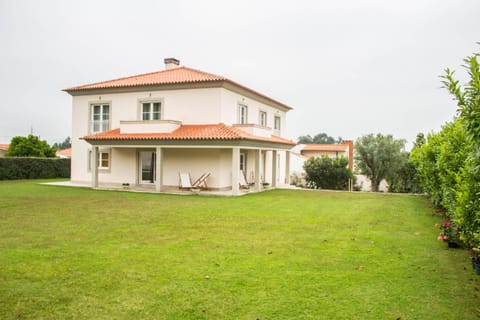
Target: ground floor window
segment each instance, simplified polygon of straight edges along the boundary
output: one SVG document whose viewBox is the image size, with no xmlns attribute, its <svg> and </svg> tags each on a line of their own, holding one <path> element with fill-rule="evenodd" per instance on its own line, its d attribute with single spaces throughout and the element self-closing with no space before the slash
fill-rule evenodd
<svg viewBox="0 0 480 320">
<path fill-rule="evenodd" d="M 111 156 L 109 151 L 103 151 L 103 150 L 98 152 L 97 163 L 97 168 L 100 170 L 108 170 L 110 167 Z M 89 155 L 88 160 L 89 170 L 91 170 L 92 156 L 92 151 L 89 151 Z"/>
</svg>

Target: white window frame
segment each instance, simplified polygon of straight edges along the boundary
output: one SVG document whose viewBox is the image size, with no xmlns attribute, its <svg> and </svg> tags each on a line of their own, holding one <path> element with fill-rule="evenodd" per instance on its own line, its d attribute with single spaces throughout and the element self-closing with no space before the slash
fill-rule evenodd
<svg viewBox="0 0 480 320">
<path fill-rule="evenodd" d="M 111 151 L 109 150 L 100 150 L 98 151 L 97 164 L 97 169 L 100 170 L 105 171 L 109 171 L 111 166 Z M 92 150 L 89 150 L 88 155 L 88 170 L 91 171 L 92 155 Z M 105 157 L 108 162 L 107 166 L 103 166 L 103 161 Z"/>
<path fill-rule="evenodd" d="M 91 102 L 90 105 L 90 133 L 96 133 L 106 131 L 110 129 L 111 107 L 111 103 L 107 102 Z M 98 114 L 94 113 L 97 106 L 100 111 Z M 94 119 L 97 114 L 100 119 Z M 97 126 L 98 126 L 98 130 L 95 130 Z M 104 110 L 107 109 L 107 112 Z"/>
<path fill-rule="evenodd" d="M 267 113 L 268 112 L 261 110 L 259 112 L 259 125 L 263 127 L 267 127 Z"/>
<path fill-rule="evenodd" d="M 238 106 L 238 124 L 247 124 L 248 122 L 248 106 L 242 103 L 239 103 Z"/>
<path fill-rule="evenodd" d="M 162 101 L 158 100 L 153 100 L 151 101 L 140 101 L 140 119 L 143 121 L 161 120 L 163 118 L 162 113 L 163 115 L 163 105 Z M 159 110 L 158 112 L 154 112 L 154 106 L 155 104 L 159 104 Z M 144 109 L 145 105 L 149 105 L 149 109 L 148 113 L 144 112 Z M 154 114 L 158 114 L 158 119 L 154 119 Z M 146 120 L 144 116 L 144 115 L 148 115 Z"/>
<path fill-rule="evenodd" d="M 101 151 L 98 154 L 98 169 L 101 170 L 108 170 L 110 167 L 110 163 L 111 161 L 109 152 L 105 152 Z M 107 163 L 107 165 L 105 166 L 103 166 L 104 159 Z"/>
<path fill-rule="evenodd" d="M 277 135 L 280 135 L 281 129 L 281 117 L 279 116 L 275 116 L 274 119 L 274 130 Z"/>
</svg>

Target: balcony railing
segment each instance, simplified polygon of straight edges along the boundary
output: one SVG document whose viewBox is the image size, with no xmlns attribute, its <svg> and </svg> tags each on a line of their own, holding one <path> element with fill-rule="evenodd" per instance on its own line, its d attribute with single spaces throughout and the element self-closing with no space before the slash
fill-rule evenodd
<svg viewBox="0 0 480 320">
<path fill-rule="evenodd" d="M 268 127 L 261 126 L 256 124 L 234 124 L 233 126 L 238 128 L 248 133 L 256 136 L 265 137 L 269 137 L 273 134 L 272 128 Z"/>
</svg>

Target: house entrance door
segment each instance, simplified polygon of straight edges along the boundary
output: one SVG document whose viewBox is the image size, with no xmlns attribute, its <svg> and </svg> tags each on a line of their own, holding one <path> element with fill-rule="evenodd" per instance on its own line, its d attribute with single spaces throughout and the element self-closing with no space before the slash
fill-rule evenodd
<svg viewBox="0 0 480 320">
<path fill-rule="evenodd" d="M 156 162 L 156 156 L 155 152 L 151 151 L 143 151 L 139 153 L 139 175 L 140 179 L 139 179 L 141 184 L 151 184 L 155 182 L 156 172 L 155 164 Z"/>
</svg>

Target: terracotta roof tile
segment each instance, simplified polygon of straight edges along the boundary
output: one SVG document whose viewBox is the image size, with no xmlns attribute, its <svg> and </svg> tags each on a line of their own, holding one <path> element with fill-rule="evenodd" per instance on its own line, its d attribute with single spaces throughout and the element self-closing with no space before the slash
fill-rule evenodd
<svg viewBox="0 0 480 320">
<path fill-rule="evenodd" d="M 287 109 L 291 109 L 293 108 L 278 101 L 249 88 L 235 82 L 224 77 L 187 67 L 183 66 L 156 72 L 148 73 L 95 83 L 67 88 L 62 90 L 71 93 L 97 89 L 108 89 L 134 87 L 155 86 L 164 85 L 201 83 L 210 82 L 224 82 L 229 83 L 236 87 L 246 90 L 256 95 L 282 106 Z"/>
<path fill-rule="evenodd" d="M 0 150 L 6 150 L 4 151 L 8 150 L 9 146 L 9 144 L 0 144 Z"/>
<path fill-rule="evenodd" d="M 71 156 L 72 154 L 72 149 L 70 148 L 66 148 L 68 149 L 58 150 L 56 153 L 57 156 Z"/>
<path fill-rule="evenodd" d="M 245 132 L 240 129 L 230 126 L 220 123 L 222 124 L 194 125 L 183 125 L 170 133 L 139 133 L 131 134 L 121 133 L 119 128 L 84 137 L 82 139 L 89 141 L 106 140 L 246 140 L 270 142 L 295 146 L 296 142 L 276 136 L 265 137 L 255 136 Z"/>
<path fill-rule="evenodd" d="M 344 144 L 307 144 L 303 147 L 302 151 L 312 151 L 339 152 L 343 152 L 347 151 L 348 147 L 348 145 Z"/>
<path fill-rule="evenodd" d="M 149 73 L 137 75 L 111 80 L 64 89 L 64 91 L 79 91 L 93 89 L 131 87 L 155 85 L 185 83 L 206 82 L 227 80 L 223 77 L 186 67 L 180 67 Z"/>
</svg>

